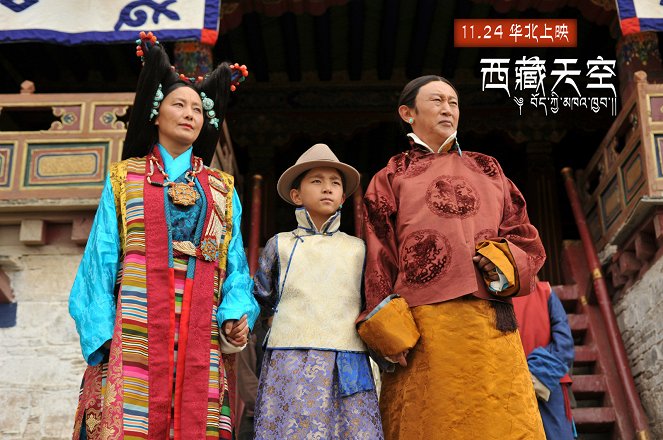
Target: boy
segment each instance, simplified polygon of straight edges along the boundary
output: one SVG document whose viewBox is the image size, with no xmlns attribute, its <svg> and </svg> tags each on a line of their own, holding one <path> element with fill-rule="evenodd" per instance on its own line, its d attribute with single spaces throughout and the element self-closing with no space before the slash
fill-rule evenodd
<svg viewBox="0 0 663 440">
<path fill-rule="evenodd" d="M 261 305 L 274 313 L 273 323 L 267 338 L 255 411 L 255 427 L 256 439 L 338 438 L 383 439 L 376 393 L 365 348 L 356 331 L 354 322 L 362 306 L 361 287 L 365 250 L 363 241 L 339 231 L 341 203 L 359 186 L 359 173 L 352 167 L 339 161 L 327 145 L 316 144 L 304 153 L 279 179 L 276 190 L 283 199 L 296 206 L 297 229 L 275 235 L 266 244 L 260 259 L 260 266 L 255 278 L 255 297 Z"/>
</svg>

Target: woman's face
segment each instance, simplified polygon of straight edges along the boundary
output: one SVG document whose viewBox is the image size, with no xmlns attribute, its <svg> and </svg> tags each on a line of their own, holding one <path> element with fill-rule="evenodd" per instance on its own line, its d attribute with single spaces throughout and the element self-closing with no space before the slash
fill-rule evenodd
<svg viewBox="0 0 663 440">
<path fill-rule="evenodd" d="M 179 150 L 189 148 L 198 137 L 201 131 L 203 124 L 203 112 L 201 99 L 198 93 L 190 87 L 183 86 L 174 90 L 167 95 L 162 102 L 159 108 L 159 114 L 155 122 L 158 130 L 159 142 L 168 150 L 174 149 L 174 152 L 183 152 Z"/>
<path fill-rule="evenodd" d="M 413 121 L 411 126 L 415 134 L 430 146 L 434 148 L 440 145 L 451 135 L 457 131 L 459 117 L 458 96 L 450 85 L 442 81 L 433 81 L 420 88 L 415 100 L 415 108 L 410 110 Z"/>
</svg>

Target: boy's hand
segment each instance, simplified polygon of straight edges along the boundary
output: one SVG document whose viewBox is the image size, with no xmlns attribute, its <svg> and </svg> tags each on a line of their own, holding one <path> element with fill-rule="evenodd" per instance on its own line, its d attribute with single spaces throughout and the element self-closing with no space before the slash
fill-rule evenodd
<svg viewBox="0 0 663 440">
<path fill-rule="evenodd" d="M 223 323 L 222 328 L 223 333 L 229 343 L 235 346 L 240 347 L 246 344 L 249 331 L 249 328 L 247 319 L 247 315 L 243 315 L 240 320 L 228 320 Z"/>
<path fill-rule="evenodd" d="M 393 363 L 397 363 L 403 367 L 407 366 L 406 356 L 408 355 L 409 351 L 410 350 L 406 350 L 396 355 L 385 356 L 387 360 L 388 360 Z"/>
</svg>

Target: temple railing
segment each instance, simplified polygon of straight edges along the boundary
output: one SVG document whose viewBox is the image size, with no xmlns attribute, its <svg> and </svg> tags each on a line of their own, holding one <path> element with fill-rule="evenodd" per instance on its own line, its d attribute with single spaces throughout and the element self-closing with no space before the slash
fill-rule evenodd
<svg viewBox="0 0 663 440">
<path fill-rule="evenodd" d="M 50 210 L 59 211 L 92 210 L 96 207 L 110 164 L 120 159 L 129 114 L 133 100 L 134 93 L 100 93 L 96 94 L 26 94 L 0 95 L 0 213 Z M 224 123 L 221 141 L 218 145 L 213 165 L 234 175 L 237 169 L 227 127 Z"/>
<path fill-rule="evenodd" d="M 648 84 L 645 72 L 637 72 L 636 77 L 636 89 L 626 102 L 585 170 L 578 172 L 578 192 L 592 239 L 598 250 L 603 264 L 609 263 L 608 272 L 612 277 L 612 284 L 618 291 L 631 285 L 641 274 L 641 270 L 649 264 L 663 244 L 663 84 Z"/>
<path fill-rule="evenodd" d="M 47 242 L 47 227 L 53 224 L 72 224 L 70 240 L 82 244 L 86 242 L 96 207 L 111 163 L 120 160 L 126 128 L 134 97 L 134 93 L 100 93 L 92 94 L 0 94 L 0 226 L 20 225 L 20 242 L 25 245 L 41 245 Z M 212 165 L 234 175 L 238 172 L 228 129 L 225 123 Z"/>
<path fill-rule="evenodd" d="M 97 203 L 110 163 L 119 160 L 126 127 L 126 116 L 133 99 L 133 93 L 101 94 L 30 94 L 0 95 L 0 213 L 11 211 L 94 209 Z"/>
</svg>

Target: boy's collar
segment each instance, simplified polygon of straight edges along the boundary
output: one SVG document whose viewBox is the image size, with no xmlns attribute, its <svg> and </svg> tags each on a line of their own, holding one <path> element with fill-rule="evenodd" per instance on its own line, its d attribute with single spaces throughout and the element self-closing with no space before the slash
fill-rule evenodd
<svg viewBox="0 0 663 440">
<path fill-rule="evenodd" d="M 298 225 L 298 229 L 301 229 L 311 234 L 316 234 L 331 235 L 338 231 L 340 227 L 340 220 L 341 214 L 340 209 L 331 215 L 322 226 L 320 230 L 317 229 L 308 212 L 304 207 L 296 207 L 295 214 Z"/>
</svg>

